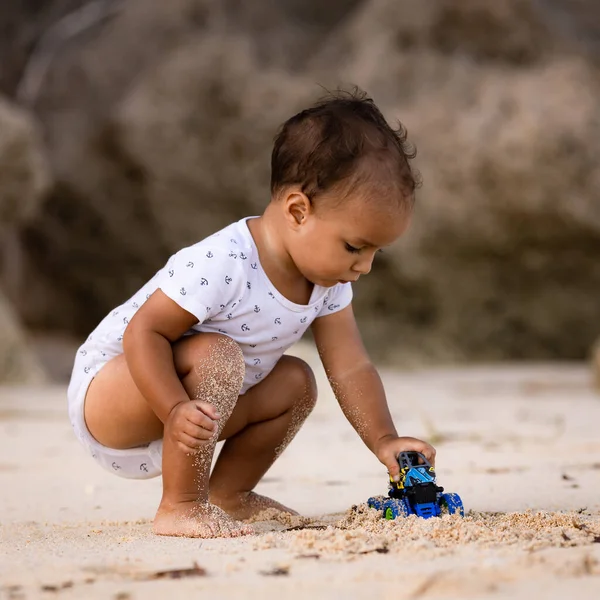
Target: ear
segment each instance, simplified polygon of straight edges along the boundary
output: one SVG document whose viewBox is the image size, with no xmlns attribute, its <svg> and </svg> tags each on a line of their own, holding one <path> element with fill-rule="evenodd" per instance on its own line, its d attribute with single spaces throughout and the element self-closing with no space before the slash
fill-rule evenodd
<svg viewBox="0 0 600 600">
<path fill-rule="evenodd" d="M 297 190 L 290 190 L 283 200 L 284 215 L 287 221 L 294 230 L 302 226 L 313 211 L 312 204 L 309 198 L 302 192 L 296 189 Z"/>
</svg>

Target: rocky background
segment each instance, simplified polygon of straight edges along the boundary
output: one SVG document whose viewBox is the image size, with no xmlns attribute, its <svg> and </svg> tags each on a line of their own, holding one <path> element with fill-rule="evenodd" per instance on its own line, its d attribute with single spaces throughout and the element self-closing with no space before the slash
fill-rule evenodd
<svg viewBox="0 0 600 600">
<path fill-rule="evenodd" d="M 0 12 L 0 381 L 25 381 L 43 376 L 49 339 L 82 340 L 111 307 L 119 303 L 154 273 L 172 252 L 245 215 L 260 213 L 268 200 L 269 154 L 277 125 L 328 88 L 355 83 L 370 93 L 391 120 L 402 119 L 419 151 L 417 165 L 424 179 L 411 232 L 392 250 L 379 257 L 371 275 L 355 287 L 356 309 L 369 350 L 379 359 L 402 365 L 514 359 L 582 359 L 589 356 L 600 326 L 600 7 L 595 0 L 327 0 L 27 0 L 6 4 Z M 69 351 L 62 377 L 71 365 Z"/>
</svg>

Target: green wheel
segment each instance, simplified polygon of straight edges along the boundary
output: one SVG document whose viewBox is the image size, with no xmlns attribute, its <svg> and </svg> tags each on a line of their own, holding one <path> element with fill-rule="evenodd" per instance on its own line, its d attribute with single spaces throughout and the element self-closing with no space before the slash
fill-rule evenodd
<svg viewBox="0 0 600 600">
<path fill-rule="evenodd" d="M 384 503 L 383 508 L 383 515 L 386 520 L 393 520 L 400 517 L 404 517 L 408 515 L 406 508 L 404 504 L 401 500 L 395 499 L 389 499 Z"/>
</svg>

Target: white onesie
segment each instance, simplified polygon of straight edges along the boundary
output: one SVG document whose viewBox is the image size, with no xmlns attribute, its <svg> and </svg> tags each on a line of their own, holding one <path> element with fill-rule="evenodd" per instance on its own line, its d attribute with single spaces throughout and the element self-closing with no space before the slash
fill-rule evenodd
<svg viewBox="0 0 600 600">
<path fill-rule="evenodd" d="M 178 252 L 132 297 L 105 317 L 78 350 L 68 391 L 69 415 L 77 437 L 103 466 L 124 477 L 147 478 L 160 474 L 162 441 L 158 440 L 145 447 L 126 450 L 113 450 L 100 445 L 87 430 L 83 416 L 83 406 L 87 389 L 94 376 L 112 358 L 123 353 L 122 337 L 127 325 L 140 306 L 159 288 L 174 301 L 197 318 L 198 322 L 185 335 L 201 332 L 220 332 L 230 337 L 241 346 L 246 366 L 242 394 L 267 376 L 287 349 L 299 339 L 316 318 L 337 312 L 350 304 L 352 297 L 351 284 L 339 284 L 330 288 L 315 286 L 308 305 L 299 305 L 282 296 L 269 280 L 260 263 L 256 246 L 247 225 L 248 217 L 234 223 L 201 241 Z"/>
</svg>

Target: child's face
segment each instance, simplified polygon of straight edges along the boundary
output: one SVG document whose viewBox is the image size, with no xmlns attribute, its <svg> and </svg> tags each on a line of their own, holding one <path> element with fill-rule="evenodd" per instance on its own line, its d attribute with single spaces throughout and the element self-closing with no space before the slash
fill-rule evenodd
<svg viewBox="0 0 600 600">
<path fill-rule="evenodd" d="M 369 273 L 376 253 L 380 249 L 391 244 L 407 230 L 411 215 L 405 210 L 399 209 L 395 200 L 370 201 L 353 196 L 340 205 L 330 208 L 326 205 L 315 209 L 309 203 L 302 211 L 298 208 L 294 221 L 298 224 L 288 243 L 288 250 L 296 266 L 306 279 L 317 285 L 329 287 L 341 282 L 356 281 L 361 275 Z"/>
</svg>

